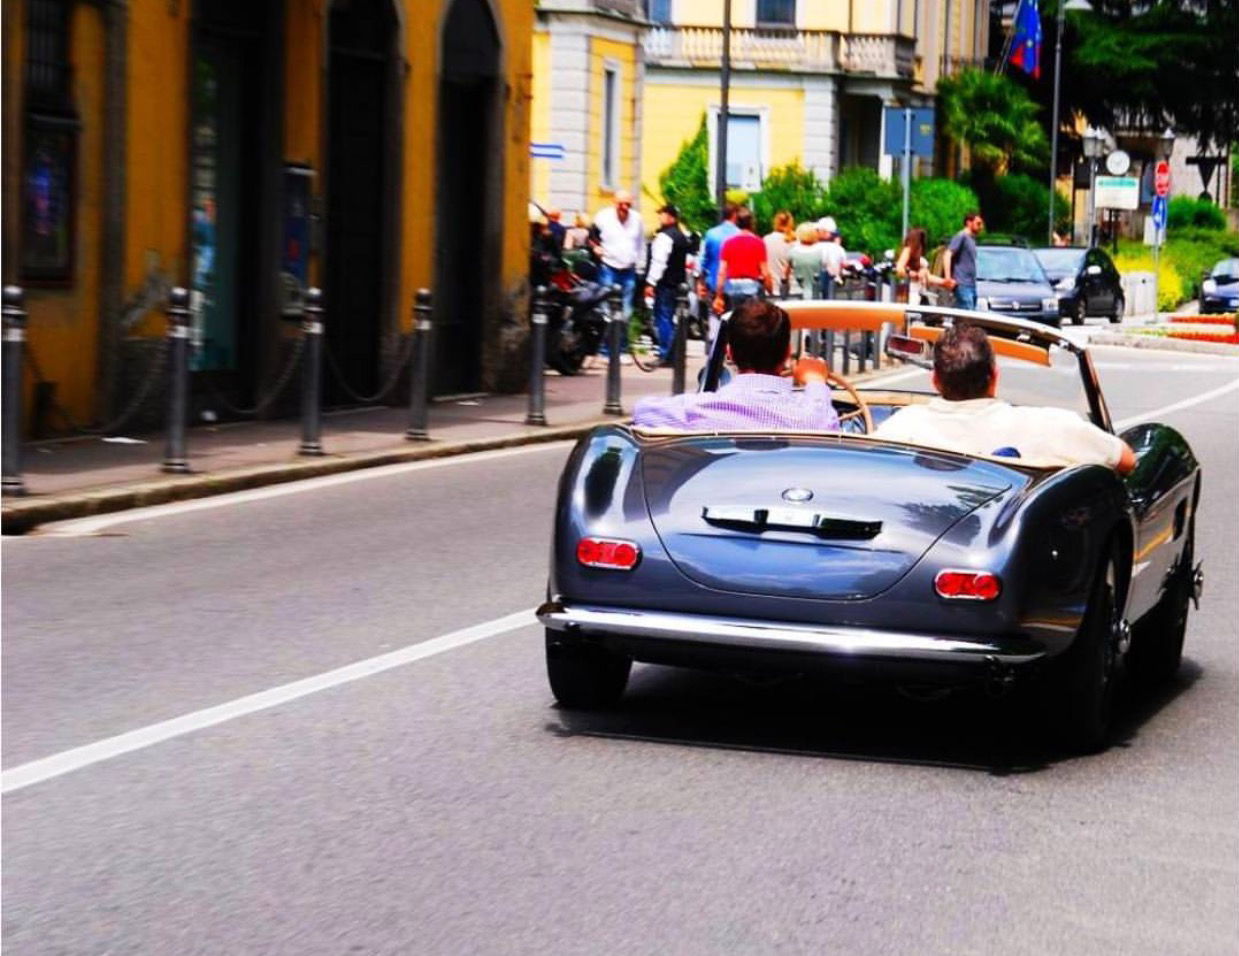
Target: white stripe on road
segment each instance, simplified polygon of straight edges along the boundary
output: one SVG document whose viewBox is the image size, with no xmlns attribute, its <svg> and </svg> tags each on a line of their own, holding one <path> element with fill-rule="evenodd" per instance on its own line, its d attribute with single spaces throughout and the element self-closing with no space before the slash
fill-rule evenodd
<svg viewBox="0 0 1239 956">
<path fill-rule="evenodd" d="M 71 537 L 92 535 L 115 525 L 189 513 L 204 510 L 269 499 L 377 478 L 457 465 L 482 462 L 549 450 L 562 450 L 571 445 L 573 441 L 558 441 L 498 450 L 383 466 L 291 482 L 268 487 L 198 499 L 140 508 L 104 515 L 50 524 L 26 537 Z"/>
<path fill-rule="evenodd" d="M 178 737 L 277 706 L 332 688 L 536 623 L 532 608 L 446 634 L 394 651 L 379 655 L 314 676 L 282 685 L 211 707 L 29 762 L 4 771 L 0 777 L 0 792 L 9 793 L 129 753 Z"/>
<path fill-rule="evenodd" d="M 1239 378 L 1225 385 L 1187 399 L 1128 417 L 1113 423 L 1114 430 L 1121 430 L 1142 422 L 1152 421 L 1174 412 L 1200 404 L 1239 389 Z"/>
</svg>

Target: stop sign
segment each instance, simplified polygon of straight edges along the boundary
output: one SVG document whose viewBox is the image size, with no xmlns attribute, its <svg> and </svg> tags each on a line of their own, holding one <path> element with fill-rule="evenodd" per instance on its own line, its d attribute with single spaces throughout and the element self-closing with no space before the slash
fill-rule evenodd
<svg viewBox="0 0 1239 956">
<path fill-rule="evenodd" d="M 1165 198 L 1168 195 L 1170 187 L 1170 167 L 1167 161 L 1163 160 L 1158 162 L 1155 168 L 1155 189 L 1157 196 Z"/>
</svg>

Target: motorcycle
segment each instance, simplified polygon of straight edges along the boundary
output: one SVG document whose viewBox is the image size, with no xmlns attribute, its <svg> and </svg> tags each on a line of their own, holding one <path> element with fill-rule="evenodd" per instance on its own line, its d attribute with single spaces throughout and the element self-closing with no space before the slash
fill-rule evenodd
<svg viewBox="0 0 1239 956">
<path fill-rule="evenodd" d="M 598 352 L 607 328 L 606 300 L 610 290 L 596 281 L 596 267 L 586 259 L 570 267 L 562 261 L 552 268 L 547 285 L 547 312 L 548 322 L 545 360 L 547 365 L 567 377 L 579 373 L 586 358 Z"/>
</svg>

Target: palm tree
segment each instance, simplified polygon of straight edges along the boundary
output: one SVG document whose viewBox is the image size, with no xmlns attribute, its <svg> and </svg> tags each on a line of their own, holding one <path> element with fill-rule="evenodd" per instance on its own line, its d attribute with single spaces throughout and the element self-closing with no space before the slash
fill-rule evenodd
<svg viewBox="0 0 1239 956">
<path fill-rule="evenodd" d="M 1046 162 L 1048 151 L 1046 134 L 1038 119 L 1039 108 L 1024 89 L 1006 75 L 990 73 L 980 69 L 965 69 L 938 82 L 938 98 L 942 119 L 942 129 L 952 140 L 969 148 L 975 163 L 991 176 L 1005 174 L 1014 169 L 1038 166 Z"/>
</svg>

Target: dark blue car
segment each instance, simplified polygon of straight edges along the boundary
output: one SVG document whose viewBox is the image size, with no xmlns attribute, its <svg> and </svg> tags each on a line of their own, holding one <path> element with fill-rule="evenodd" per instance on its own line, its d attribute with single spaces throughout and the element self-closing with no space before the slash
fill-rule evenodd
<svg viewBox="0 0 1239 956">
<path fill-rule="evenodd" d="M 1216 263 L 1202 283 L 1200 302 L 1200 311 L 1205 314 L 1216 313 L 1239 312 L 1239 258 L 1229 258 Z"/>
<path fill-rule="evenodd" d="M 1057 468 L 1010 456 L 976 457 L 868 437 L 875 423 L 931 396 L 926 375 L 915 367 L 890 384 L 840 389 L 835 405 L 848 424 L 840 433 L 651 433 L 616 424 L 596 428 L 576 445 L 560 480 L 547 601 L 540 607 L 551 689 L 562 707 L 601 708 L 618 703 L 634 661 L 741 672 L 802 673 L 823 670 L 924 686 L 981 683 L 999 691 L 1024 678 L 1040 682 L 1054 698 L 1053 710 L 1074 747 L 1093 750 L 1105 742 L 1116 679 L 1124 668 L 1157 680 L 1178 669 L 1188 610 L 1201 582 L 1194 561 L 1194 524 L 1200 493 L 1200 467 L 1183 437 L 1166 425 L 1148 422 L 1123 432 L 1139 461 L 1126 480 L 1102 465 Z M 902 329 L 906 334 L 888 338 L 887 351 L 920 362 L 945 323 L 965 318 L 986 328 L 1004 365 L 1000 395 L 1017 404 L 1041 376 L 1051 376 L 1061 400 L 1109 431 L 1109 414 L 1087 351 L 1045 326 L 986 314 L 881 303 L 788 303 L 797 330 Z M 712 389 L 723 360 L 719 343 L 703 387 Z"/>
</svg>

